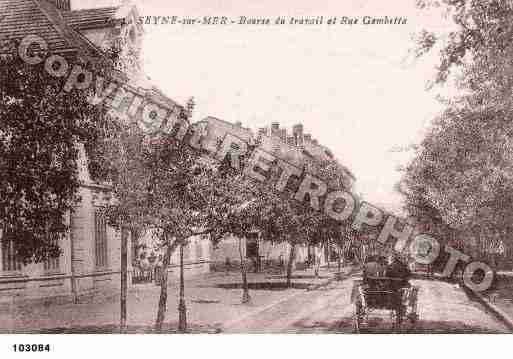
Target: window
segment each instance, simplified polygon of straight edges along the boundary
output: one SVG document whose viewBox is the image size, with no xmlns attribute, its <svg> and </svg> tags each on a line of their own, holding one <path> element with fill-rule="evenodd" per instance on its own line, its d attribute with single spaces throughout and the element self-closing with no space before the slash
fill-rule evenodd
<svg viewBox="0 0 513 359">
<path fill-rule="evenodd" d="M 12 240 L 2 239 L 2 271 L 17 271 L 21 270 L 21 263 L 17 260 L 15 251 L 14 246 L 14 241 Z"/>
<path fill-rule="evenodd" d="M 50 257 L 46 259 L 43 263 L 43 265 L 44 271 L 49 272 L 54 272 L 59 271 L 60 267 L 60 256 L 56 256 L 58 257 Z M 58 244 L 57 239 L 54 239 L 54 243 Z"/>
<path fill-rule="evenodd" d="M 183 254 L 184 262 L 190 260 L 190 243 L 187 243 L 187 244 L 183 246 Z"/>
<path fill-rule="evenodd" d="M 133 266 L 137 266 L 138 260 L 138 248 L 139 240 L 141 236 L 141 234 L 138 230 L 134 229 L 129 233 L 131 233 L 130 237 L 131 249 L 130 258 L 131 256 L 132 264 Z"/>
<path fill-rule="evenodd" d="M 246 256 L 247 258 L 258 257 L 259 255 L 258 239 L 258 235 L 255 233 L 251 233 L 248 237 L 246 241 Z"/>
<path fill-rule="evenodd" d="M 21 262 L 17 260 L 14 246 L 14 242 L 12 238 L 8 238 L 5 228 L 0 231 L 1 248 L 2 260 L 2 271 L 8 271 L 6 272 L 15 271 L 21 271 Z"/>
<path fill-rule="evenodd" d="M 98 268 L 104 268 L 108 266 L 107 230 L 107 226 L 106 219 L 104 214 L 101 210 L 97 209 L 95 212 L 94 240 L 95 250 L 95 266 Z"/>
<path fill-rule="evenodd" d="M 196 256 L 197 260 L 203 259 L 202 258 L 203 254 L 203 250 L 202 245 L 203 247 L 203 243 L 200 239 L 199 241 L 196 241 Z"/>
<path fill-rule="evenodd" d="M 129 37 L 131 42 L 134 43 L 136 42 L 136 34 L 135 29 L 136 28 L 132 27 L 129 32 Z"/>
<path fill-rule="evenodd" d="M 45 260 L 43 262 L 43 267 L 45 272 L 55 272 L 59 270 L 60 268 L 60 253 L 59 256 L 55 257 L 49 257 Z M 51 230 L 49 225 L 47 225 L 46 234 L 46 239 L 51 243 L 59 247 L 58 242 L 59 236 L 53 233 L 51 233 Z"/>
<path fill-rule="evenodd" d="M 58 257 L 50 257 L 43 262 L 45 272 L 46 271 L 51 271 L 49 272 L 58 271 L 60 268 L 60 258 Z"/>
</svg>

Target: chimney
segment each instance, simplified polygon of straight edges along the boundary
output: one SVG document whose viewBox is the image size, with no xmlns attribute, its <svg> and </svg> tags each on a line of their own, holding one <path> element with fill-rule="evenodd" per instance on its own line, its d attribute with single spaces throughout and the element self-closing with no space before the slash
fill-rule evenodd
<svg viewBox="0 0 513 359">
<path fill-rule="evenodd" d="M 285 128 L 283 128 L 279 130 L 279 135 L 280 139 L 284 142 L 286 142 L 287 137 L 287 133 Z"/>
<path fill-rule="evenodd" d="M 303 125 L 301 124 L 297 124 L 293 126 L 293 136 L 294 136 L 296 141 L 296 145 L 301 146 L 303 143 Z"/>
<path fill-rule="evenodd" d="M 279 137 L 279 123 L 277 122 L 273 122 L 271 125 L 271 136 L 274 136 Z"/>
<path fill-rule="evenodd" d="M 263 127 L 258 129 L 258 136 L 268 136 L 268 129 L 267 127 Z"/>
<path fill-rule="evenodd" d="M 69 11 L 71 8 L 70 4 L 70 0 L 47 0 L 51 3 L 57 8 L 60 10 Z"/>
</svg>

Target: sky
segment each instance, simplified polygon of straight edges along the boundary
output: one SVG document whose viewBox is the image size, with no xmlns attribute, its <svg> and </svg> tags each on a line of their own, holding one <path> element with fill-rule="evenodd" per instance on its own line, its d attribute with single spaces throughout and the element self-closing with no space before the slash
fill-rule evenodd
<svg viewBox="0 0 513 359">
<path fill-rule="evenodd" d="M 356 188 L 368 202 L 396 211 L 401 207 L 401 197 L 393 188 L 402 175 L 397 171 L 398 165 L 404 165 L 413 154 L 394 152 L 394 148 L 419 142 L 430 121 L 440 109 L 433 92 L 425 91 L 427 81 L 433 79 L 438 56 L 436 52 L 417 61 L 407 54 L 413 45 L 412 34 L 424 28 L 444 33 L 451 27 L 436 12 L 422 13 L 415 9 L 413 0 L 337 1 L 216 0 L 207 2 L 202 0 L 143 0 L 135 2 L 141 15 L 158 16 L 201 17 L 205 16 L 258 17 L 297 16 L 352 17 L 373 16 L 401 16 L 407 18 L 407 25 L 292 25 L 270 26 L 247 25 L 209 26 L 175 25 L 145 25 L 144 46 L 143 51 L 145 71 L 168 96 L 182 103 L 194 95 L 196 106 L 193 121 L 210 115 L 232 122 L 241 121 L 243 125 L 254 129 L 276 122 L 289 129 L 296 123 L 302 123 L 306 131 L 332 151 L 357 176 Z M 87 0 L 80 0 L 86 8 Z"/>
</svg>

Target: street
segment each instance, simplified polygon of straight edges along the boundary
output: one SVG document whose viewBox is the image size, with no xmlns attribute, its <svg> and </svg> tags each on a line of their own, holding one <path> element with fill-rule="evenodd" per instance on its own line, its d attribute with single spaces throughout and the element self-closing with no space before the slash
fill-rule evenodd
<svg viewBox="0 0 513 359">
<path fill-rule="evenodd" d="M 341 281 L 334 280 L 332 272 L 324 269 L 318 279 L 307 271 L 300 271 L 295 273 L 291 288 L 286 288 L 282 276 L 272 276 L 262 273 L 248 275 L 251 298 L 251 304 L 241 304 L 240 273 L 212 273 L 186 281 L 187 314 L 190 332 L 209 333 L 354 333 L 353 320 L 354 306 L 350 299 L 353 282 L 360 275 L 352 273 L 352 268 L 346 267 L 347 276 Z M 468 298 L 464 291 L 456 285 L 441 281 L 415 279 L 410 282 L 419 287 L 418 302 L 419 319 L 415 325 L 405 322 L 399 332 L 404 333 L 508 333 L 507 329 L 480 304 Z M 0 328 L 1 332 L 98 333 L 116 332 L 119 318 L 119 299 L 114 297 L 80 304 L 63 304 L 22 306 L 11 311 L 0 313 Z M 151 332 L 155 317 L 160 288 L 152 284 L 136 286 L 128 295 L 128 325 L 136 332 Z M 387 311 L 374 311 L 361 329 L 360 333 L 398 333 Z M 171 282 L 169 288 L 168 312 L 166 318 L 166 333 L 176 332 L 177 320 L 177 282 Z"/>
<path fill-rule="evenodd" d="M 352 317 L 355 308 L 350 300 L 353 277 L 340 282 L 332 282 L 328 287 L 313 291 L 301 293 L 289 299 L 224 328 L 223 332 L 232 333 L 354 333 Z M 493 317 L 486 313 L 482 306 L 468 299 L 466 295 L 458 286 L 440 281 L 420 280 L 415 280 L 411 283 L 420 287 L 418 302 L 420 320 L 413 327 L 408 323 L 404 324 L 402 332 L 407 333 L 508 333 L 507 329 Z M 372 316 L 369 325 L 361 329 L 361 333 L 394 333 L 393 324 L 386 312 Z"/>
</svg>

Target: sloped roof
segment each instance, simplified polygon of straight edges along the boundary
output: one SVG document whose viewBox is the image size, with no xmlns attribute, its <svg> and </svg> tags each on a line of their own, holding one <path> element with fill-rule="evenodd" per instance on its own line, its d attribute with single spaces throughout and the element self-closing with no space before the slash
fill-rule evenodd
<svg viewBox="0 0 513 359">
<path fill-rule="evenodd" d="M 48 50 L 53 53 L 66 52 L 64 51 L 76 52 L 80 55 L 86 55 L 103 56 L 103 52 L 83 35 L 79 31 L 94 26 L 105 27 L 106 24 L 112 26 L 116 21 L 120 21 L 134 11 L 132 6 L 109 7 L 81 10 L 63 11 L 56 8 L 51 2 L 44 0 L 0 0 L 0 54 L 13 51 L 8 44 L 13 40 L 20 40 L 29 35 L 37 35 L 44 39 L 48 45 Z M 182 107 L 168 97 L 150 82 L 141 90 L 148 91 L 159 101 L 171 106 L 176 105 Z"/>
<path fill-rule="evenodd" d="M 32 0 L 0 0 L 0 44 L 12 40 L 19 40 L 28 35 L 37 35 L 43 38 L 48 44 L 50 49 L 55 51 L 73 49 L 74 47 L 71 41 L 65 37 L 55 24 L 51 21 L 41 8 L 37 2 Z"/>
<path fill-rule="evenodd" d="M 152 83 L 151 88 L 152 94 L 156 99 L 170 107 L 177 106 L 183 107 L 180 105 L 165 94 L 165 92 L 157 86 L 153 84 Z"/>
<path fill-rule="evenodd" d="M 86 29 L 99 28 L 109 26 L 113 24 L 117 20 L 115 16 L 119 9 L 119 7 L 104 7 L 102 8 L 84 9 L 80 10 L 66 11 L 62 12 L 62 15 L 67 24 L 75 29 L 85 30 Z"/>
</svg>

